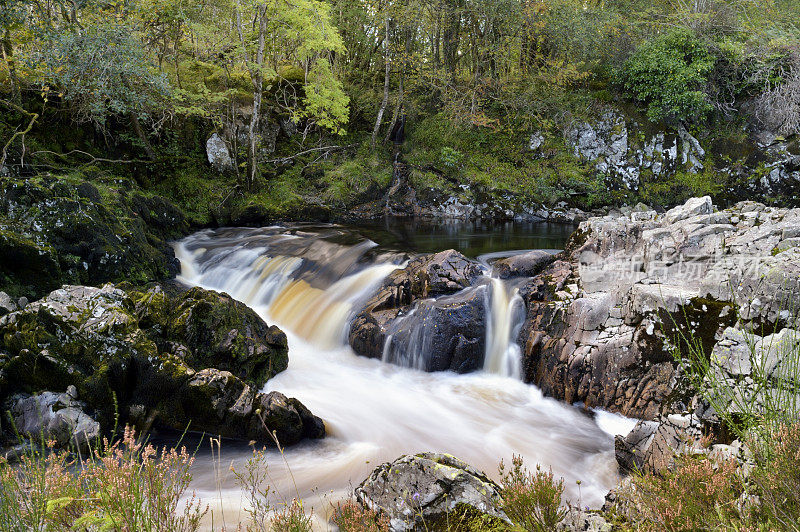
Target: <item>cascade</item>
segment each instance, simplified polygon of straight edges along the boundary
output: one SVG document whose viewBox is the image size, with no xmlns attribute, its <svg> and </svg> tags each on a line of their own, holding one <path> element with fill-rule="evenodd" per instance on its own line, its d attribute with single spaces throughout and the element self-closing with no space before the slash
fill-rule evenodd
<svg viewBox="0 0 800 532">
<path fill-rule="evenodd" d="M 351 317 L 406 257 L 377 250 L 375 243 L 337 226 L 318 228 L 296 226 L 255 229 L 223 229 L 196 233 L 174 245 L 181 264 L 181 282 L 227 292 L 252 307 L 266 320 L 283 328 L 289 340 L 289 368 L 268 381 L 263 391 L 275 390 L 299 399 L 325 422 L 328 435 L 324 440 L 305 443 L 278 453 L 267 453 L 271 487 L 283 496 L 304 498 L 320 517 L 330 508 L 329 502 L 345 497 L 378 464 L 407 453 L 431 451 L 452 453 L 476 467 L 493 475 L 500 459 L 510 460 L 512 454 L 522 455 L 531 468 L 540 463 L 564 479 L 568 497 L 577 498 L 576 481 L 581 480 L 581 497 L 585 505 L 601 504 L 606 491 L 618 481 L 611 434 L 579 410 L 547 398 L 535 387 L 520 381 L 519 350 L 515 343 L 524 315 L 520 294 L 498 279 L 489 278 L 461 292 L 418 306 L 394 322 L 381 360 L 357 357 L 345 342 Z M 426 344 L 430 332 L 424 327 L 410 327 L 420 316 L 435 307 L 447 311 L 467 300 L 481 310 L 468 317 L 485 323 L 486 334 L 467 347 L 485 351 L 484 370 L 462 375 L 447 371 L 424 373 L 424 360 L 435 359 L 436 347 Z M 193 472 L 198 496 L 210 501 L 223 494 L 223 507 L 212 510 L 236 521 L 243 495 L 232 476 L 218 479 L 214 461 L 197 459 Z M 248 446 L 223 445 L 224 461 L 240 468 L 253 452 Z M 618 422 L 608 413 L 602 418 L 604 427 Z"/>
</svg>

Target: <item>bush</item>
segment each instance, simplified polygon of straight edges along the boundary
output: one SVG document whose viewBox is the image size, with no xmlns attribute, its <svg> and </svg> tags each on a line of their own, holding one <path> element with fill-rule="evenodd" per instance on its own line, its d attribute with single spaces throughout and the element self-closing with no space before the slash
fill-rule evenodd
<svg viewBox="0 0 800 532">
<path fill-rule="evenodd" d="M 352 500 L 349 500 L 342 503 L 337 503 L 332 520 L 338 527 L 341 532 L 385 532 L 389 530 L 389 519 L 384 515 L 379 515 L 375 511 L 367 509 Z"/>
<path fill-rule="evenodd" d="M 716 61 L 705 45 L 689 31 L 684 29 L 678 29 L 641 45 L 615 74 L 617 81 L 634 99 L 647 104 L 647 116 L 654 121 L 669 119 L 691 121 L 704 119 L 712 109 L 708 96 L 704 91 L 709 75 L 713 69 Z"/>
<path fill-rule="evenodd" d="M 743 512 L 740 511 L 739 498 L 745 488 L 735 460 L 716 462 L 704 456 L 684 455 L 676 459 L 675 467 L 661 474 L 649 473 L 634 476 L 629 487 L 618 493 L 618 507 L 623 508 L 622 515 L 637 524 L 641 530 L 678 532 L 722 530 L 730 528 L 733 523 L 742 523 Z"/>
<path fill-rule="evenodd" d="M 556 529 L 557 524 L 566 516 L 566 510 L 561 507 L 561 499 L 564 489 L 563 479 L 555 481 L 552 471 L 544 472 L 539 465 L 533 474 L 524 467 L 522 458 L 518 456 L 513 456 L 511 469 L 506 473 L 503 461 L 498 468 L 502 479 L 502 487 L 503 509 L 510 519 L 525 530 L 533 532 L 548 532 Z"/>
<path fill-rule="evenodd" d="M 112 444 L 107 441 L 86 460 L 76 462 L 65 452 L 31 451 L 14 467 L 0 459 L 0 530 L 90 530 L 193 531 L 199 529 L 201 520 L 207 511 L 194 496 L 185 497 L 191 478 L 192 457 L 184 449 L 163 449 L 159 452 L 155 447 L 138 443 L 132 429 L 126 429 L 121 441 Z"/>
</svg>

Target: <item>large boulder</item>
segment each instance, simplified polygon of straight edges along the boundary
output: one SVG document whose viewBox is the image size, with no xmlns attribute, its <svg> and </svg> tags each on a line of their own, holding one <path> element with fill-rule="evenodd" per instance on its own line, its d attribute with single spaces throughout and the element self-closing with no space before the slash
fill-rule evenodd
<svg viewBox="0 0 800 532">
<path fill-rule="evenodd" d="M 159 416 L 169 426 L 178 430 L 189 429 L 227 437 L 251 440 L 274 445 L 273 434 L 282 446 L 293 445 L 305 438 L 321 438 L 325 436 L 324 423 L 296 399 L 286 397 L 279 392 L 259 393 L 252 387 L 229 372 L 206 368 L 192 375 L 174 395 L 163 402 L 164 413 Z"/>
<path fill-rule="evenodd" d="M 74 448 L 85 450 L 100 437 L 100 424 L 84 411 L 85 405 L 77 400 L 77 390 L 71 385 L 65 393 L 46 392 L 31 396 L 25 394 L 14 396 L 9 400 L 11 418 L 15 430 L 20 436 L 37 441 L 53 441 L 59 448 Z"/>
<path fill-rule="evenodd" d="M 708 357 L 725 329 L 734 325 L 776 331 L 796 326 L 800 307 L 800 244 L 800 209 L 778 209 L 747 201 L 717 212 L 708 197 L 692 199 L 662 215 L 643 209 L 621 211 L 583 221 L 555 262 L 523 285 L 520 291 L 527 306 L 527 318 L 520 335 L 526 379 L 539 385 L 545 393 L 563 400 L 607 409 L 651 421 L 663 414 L 684 411 L 691 399 L 692 389 L 683 377 L 678 359 L 699 348 Z"/>
<path fill-rule="evenodd" d="M 211 367 L 232 372 L 240 378 L 261 385 L 288 366 L 288 347 L 286 335 L 275 325 L 270 326 L 250 308 L 226 294 L 207 290 L 197 287 L 171 297 L 158 285 L 142 293 L 132 292 L 135 301 L 137 316 L 142 323 L 157 335 L 150 334 L 158 344 L 174 351 L 176 342 L 186 348 L 184 360 L 191 367 Z"/>
<path fill-rule="evenodd" d="M 296 399 L 269 400 L 257 392 L 269 378 L 288 367 L 286 336 L 277 328 L 267 325 L 255 312 L 226 295 L 198 288 L 185 291 L 156 285 L 145 291 L 108 285 L 103 287 L 65 286 L 38 301 L 0 318 L 0 381 L 5 383 L 0 394 L 39 392 L 74 386 L 84 401 L 97 413 L 97 419 L 108 429 L 118 413 L 122 421 L 146 428 L 152 424 L 181 429 L 188 428 L 271 443 L 272 438 L 252 417 L 258 408 L 266 418 L 278 421 L 274 426 L 288 445 L 312 434 L 322 434 L 321 424 Z"/>
<path fill-rule="evenodd" d="M 398 340 L 392 342 L 398 353 L 394 360 L 401 363 L 434 370 L 451 369 L 466 371 L 480 367 L 480 362 L 475 360 L 474 346 L 485 325 L 483 293 L 469 288 L 481 277 L 483 270 L 479 263 L 454 250 L 447 250 L 435 254 L 423 255 L 413 260 L 404 268 L 392 272 L 375 295 L 367 301 L 363 309 L 355 317 L 350 327 L 349 342 L 357 354 L 374 358 L 382 358 L 388 335 L 396 336 Z M 438 361 L 416 364 L 404 354 L 414 345 L 421 346 L 423 342 L 436 347 Z M 400 327 L 401 323 L 414 321 L 418 325 L 424 321 L 426 333 L 422 328 Z M 441 298 L 469 289 L 457 297 Z M 426 338 L 415 338 L 416 334 L 425 334 Z M 451 338 L 440 331 L 452 332 Z M 470 320 L 474 329 L 470 330 Z"/>
<path fill-rule="evenodd" d="M 459 511 L 470 510 L 489 517 L 499 525 L 510 525 L 510 521 L 501 508 L 502 502 L 499 486 L 485 475 L 451 455 L 432 453 L 423 453 L 415 455 L 405 455 L 390 463 L 383 464 L 374 470 L 355 490 L 356 499 L 366 507 L 388 516 L 391 530 L 396 532 L 427 529 L 437 530 L 453 514 Z"/>
<path fill-rule="evenodd" d="M 37 298 L 64 284 L 96 284 L 125 281 L 142 283 L 169 278 L 178 272 L 179 265 L 167 240 L 175 238 L 187 230 L 187 224 L 179 210 L 161 198 L 146 196 L 126 190 L 124 184 L 116 188 L 81 181 L 77 182 L 46 176 L 24 179 L 0 178 L 0 285 L 9 295 Z"/>
</svg>

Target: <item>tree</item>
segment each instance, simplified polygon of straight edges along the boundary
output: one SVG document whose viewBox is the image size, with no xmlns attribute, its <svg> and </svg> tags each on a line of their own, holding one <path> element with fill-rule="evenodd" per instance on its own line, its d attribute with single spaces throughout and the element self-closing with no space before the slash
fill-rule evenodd
<svg viewBox="0 0 800 532">
<path fill-rule="evenodd" d="M 304 95 L 300 103 L 291 109 L 293 116 L 296 120 L 304 119 L 335 133 L 343 133 L 342 127 L 347 121 L 347 98 L 339 81 L 333 74 L 330 61 L 333 54 L 344 52 L 344 46 L 336 28 L 331 21 L 329 5 L 319 0 L 272 0 L 264 1 L 259 0 L 248 6 L 237 5 L 236 22 L 242 56 L 250 73 L 253 89 L 253 108 L 248 131 L 248 153 L 246 187 L 251 188 L 255 183 L 257 175 L 257 161 L 258 129 L 264 92 L 277 84 L 287 81 L 281 74 L 281 65 L 299 65 L 303 69 Z M 256 31 L 246 34 L 242 20 L 243 7 L 249 7 L 252 22 L 251 27 L 257 27 Z"/>
<path fill-rule="evenodd" d="M 155 72 L 140 42 L 133 35 L 133 29 L 123 23 L 98 23 L 85 28 L 57 33 L 35 57 L 44 65 L 41 84 L 58 91 L 79 122 L 90 123 L 104 131 L 109 117 L 127 118 L 149 157 L 155 159 L 155 153 L 140 122 L 169 110 L 172 100 L 172 90 L 165 75 Z"/>
</svg>

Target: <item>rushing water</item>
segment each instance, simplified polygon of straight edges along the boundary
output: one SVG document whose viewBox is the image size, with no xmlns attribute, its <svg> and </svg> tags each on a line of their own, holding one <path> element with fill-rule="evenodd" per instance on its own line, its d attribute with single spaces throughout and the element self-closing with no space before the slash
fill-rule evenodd
<svg viewBox="0 0 800 532">
<path fill-rule="evenodd" d="M 378 360 L 356 356 L 346 343 L 349 322 L 356 310 L 407 257 L 399 252 L 411 248 L 396 239 L 381 246 L 363 236 L 363 229 L 309 225 L 294 228 L 232 229 L 199 232 L 176 244 L 184 282 L 230 293 L 285 330 L 289 339 L 289 368 L 268 382 L 266 387 L 297 398 L 325 421 L 328 437 L 320 442 L 307 442 L 287 450 L 284 455 L 269 452 L 270 482 L 278 501 L 298 497 L 315 506 L 315 515 L 323 517 L 331 501 L 346 496 L 375 466 L 405 453 L 434 451 L 450 453 L 493 475 L 500 459 L 509 460 L 513 454 L 523 455 L 528 465 L 543 464 L 565 480 L 569 498 L 585 505 L 598 504 L 617 479 L 612 434 L 627 429 L 628 421 L 601 412 L 593 419 L 579 410 L 544 397 L 536 387 L 524 384 L 520 378 L 520 349 L 515 340 L 524 318 L 524 306 L 515 288 L 489 276 L 481 288 L 487 292 L 487 333 L 484 371 L 460 376 L 450 372 L 428 373 Z M 242 494 L 228 469 L 231 463 L 240 468 L 250 451 L 240 443 L 224 444 L 219 460 L 199 460 L 195 468 L 195 484 L 202 498 L 222 502 L 214 507 L 214 525 L 245 519 Z M 541 239 L 551 248 L 561 245 L 564 238 L 543 233 Z M 480 245 L 472 251 L 502 254 L 503 246 Z M 424 344 L 425 331 L 414 331 Z"/>
</svg>

